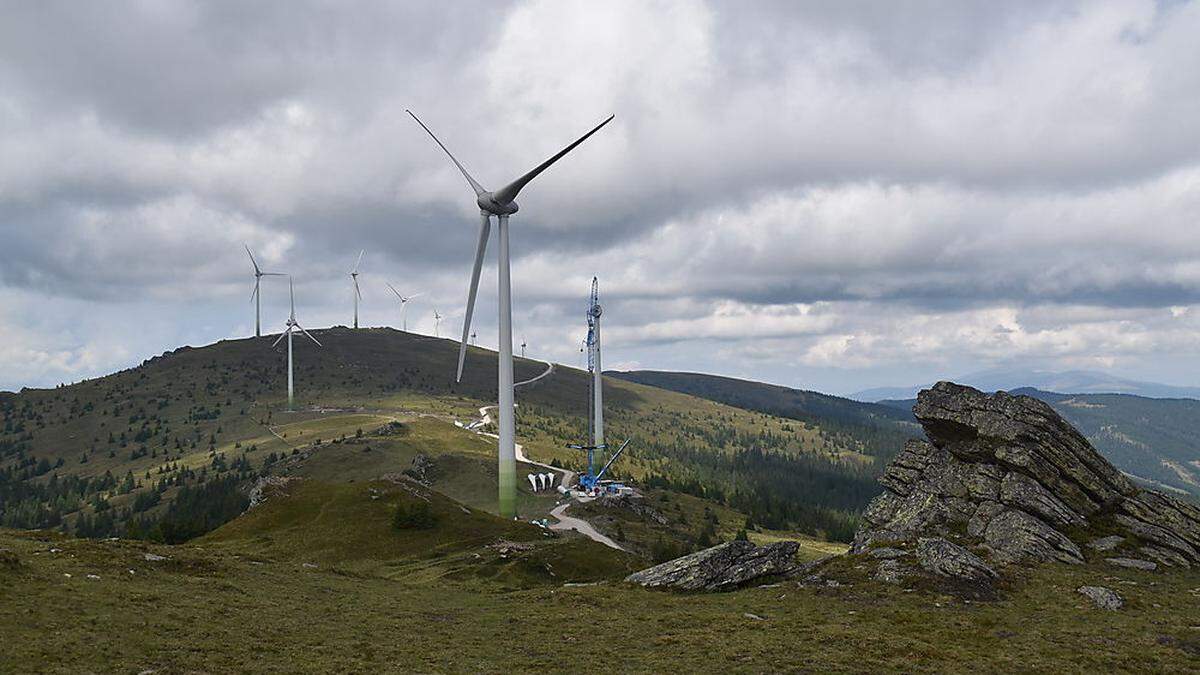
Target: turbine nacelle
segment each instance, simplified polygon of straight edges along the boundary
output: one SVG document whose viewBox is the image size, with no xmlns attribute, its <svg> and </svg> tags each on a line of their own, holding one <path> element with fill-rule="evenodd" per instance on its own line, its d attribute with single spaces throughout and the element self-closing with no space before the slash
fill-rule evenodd
<svg viewBox="0 0 1200 675">
<path fill-rule="evenodd" d="M 493 192 L 483 192 L 477 196 L 477 204 L 483 213 L 499 216 L 506 215 L 511 215 L 518 212 L 519 207 L 515 201 L 511 201 L 506 204 L 500 204 L 495 200 Z"/>
</svg>

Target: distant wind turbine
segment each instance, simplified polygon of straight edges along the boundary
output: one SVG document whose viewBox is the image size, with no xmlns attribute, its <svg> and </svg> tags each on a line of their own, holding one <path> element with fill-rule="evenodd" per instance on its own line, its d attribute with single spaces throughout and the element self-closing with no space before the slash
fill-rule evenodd
<svg viewBox="0 0 1200 675">
<path fill-rule="evenodd" d="M 263 272 L 258 265 L 252 253 L 246 244 L 244 246 L 251 260 L 254 270 L 255 282 L 251 300 L 255 302 L 256 316 L 256 337 L 261 337 L 260 300 L 260 286 L 261 278 L 265 276 L 285 276 L 285 274 L 273 272 Z"/>
<path fill-rule="evenodd" d="M 440 337 L 440 321 L 442 320 L 443 316 L 439 314 L 436 307 L 434 311 L 435 325 L 435 337 Z"/>
<path fill-rule="evenodd" d="M 471 341 L 471 345 L 475 345 L 476 344 L 477 334 L 473 331 L 470 336 Z"/>
<path fill-rule="evenodd" d="M 402 323 L 402 330 L 407 331 L 406 318 L 407 303 L 413 299 L 422 295 L 422 293 L 418 293 L 407 296 L 401 294 L 388 282 L 388 286 L 398 298 L 401 304 L 401 309 L 400 311 Z"/>
<path fill-rule="evenodd" d="M 286 324 L 286 329 L 271 346 L 275 348 L 286 335 L 287 341 L 288 369 L 288 410 L 294 410 L 294 391 L 293 346 L 292 335 L 295 330 L 299 330 L 319 346 L 323 346 L 319 341 L 300 326 L 296 318 L 294 295 L 294 287 L 291 276 L 289 274 L 289 286 L 291 302 L 291 312 Z"/>
<path fill-rule="evenodd" d="M 481 223 L 468 298 L 456 378 L 460 381 L 465 357 L 466 341 L 469 331 L 485 251 L 490 232 L 490 217 L 495 214 L 498 225 L 498 283 L 499 352 L 498 385 L 499 394 L 498 487 L 500 516 L 513 518 L 516 514 L 515 415 L 514 410 L 510 260 L 508 218 L 519 210 L 515 200 L 521 190 L 538 175 L 612 120 L 611 116 L 562 150 L 509 184 L 494 192 L 487 190 L 475 180 L 424 123 L 408 110 L 414 119 L 431 137 L 451 159 L 475 192 L 477 204 L 481 211 Z"/>
<path fill-rule="evenodd" d="M 524 358 L 526 357 L 526 352 L 527 342 L 523 336 L 521 346 L 520 344 L 521 350 L 521 357 Z"/>
<path fill-rule="evenodd" d="M 358 270 L 365 250 L 361 250 L 355 265 L 349 274 L 353 281 L 354 299 L 354 317 L 353 328 L 358 330 L 359 324 L 359 303 L 362 297 L 357 278 L 359 273 Z"/>
</svg>

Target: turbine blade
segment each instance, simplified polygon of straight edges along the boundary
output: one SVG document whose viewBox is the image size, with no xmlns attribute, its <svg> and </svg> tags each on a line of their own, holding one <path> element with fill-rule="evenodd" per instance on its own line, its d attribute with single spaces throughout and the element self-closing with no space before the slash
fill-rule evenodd
<svg viewBox="0 0 1200 675">
<path fill-rule="evenodd" d="M 399 299 L 403 302 L 405 301 L 404 297 L 388 282 L 387 285 Z"/>
<path fill-rule="evenodd" d="M 361 263 L 362 258 L 366 250 L 360 250 L 360 254 L 357 259 L 354 267 L 352 273 L 357 273 L 359 267 Z"/>
<path fill-rule="evenodd" d="M 424 295 L 424 294 L 425 293 L 421 292 L 420 293 L 416 293 L 406 297 L 407 300 L 411 300 L 414 298 Z"/>
<path fill-rule="evenodd" d="M 607 119 L 562 150 L 510 184 L 493 193 L 493 198 L 497 204 L 508 204 L 516 198 L 521 189 L 543 171 L 614 119 L 615 115 Z"/>
<path fill-rule="evenodd" d="M 294 291 L 294 283 L 292 278 L 289 274 L 289 288 L 291 307 L 291 316 L 294 320 L 295 316 Z"/>
<path fill-rule="evenodd" d="M 299 329 L 304 335 L 308 337 L 315 343 L 319 346 L 324 346 L 318 341 L 305 329 L 297 323 L 295 327 Z"/>
<path fill-rule="evenodd" d="M 354 279 L 354 285 L 357 296 L 361 302 L 362 296 L 356 276 Z"/>
<path fill-rule="evenodd" d="M 278 345 L 291 330 L 290 325 L 289 328 L 280 334 L 276 341 L 271 345 L 273 348 Z"/>
<path fill-rule="evenodd" d="M 482 211 L 480 232 L 474 264 L 465 316 L 457 370 L 456 381 L 460 381 L 464 364 L 467 344 L 480 275 L 490 231 L 490 215 Z"/>
<path fill-rule="evenodd" d="M 289 276 L 285 273 L 262 272 L 260 275 L 263 276 Z"/>
<path fill-rule="evenodd" d="M 261 271 L 255 259 L 247 245 L 243 244 L 252 262 L 256 275 L 261 275 Z"/>
<path fill-rule="evenodd" d="M 250 302 L 253 302 L 255 298 L 259 291 L 259 279 L 256 278 L 256 282 L 255 283 L 254 288 L 250 297 Z"/>
<path fill-rule="evenodd" d="M 462 165 L 423 122 L 410 110 L 405 111 L 425 130 L 450 158 L 459 169 L 476 193 L 477 197 L 487 191 L 466 171 Z"/>
</svg>

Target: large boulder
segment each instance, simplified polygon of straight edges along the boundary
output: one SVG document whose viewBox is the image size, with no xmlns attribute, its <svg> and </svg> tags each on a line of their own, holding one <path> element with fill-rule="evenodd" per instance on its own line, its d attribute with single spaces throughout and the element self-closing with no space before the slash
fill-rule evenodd
<svg viewBox="0 0 1200 675">
<path fill-rule="evenodd" d="M 851 550 L 858 553 L 882 546 L 916 549 L 922 539 L 939 538 L 979 552 L 994 566 L 1033 561 L 1083 562 L 1090 544 L 1104 536 L 1104 550 L 1120 547 L 1122 557 L 1152 561 L 1161 566 L 1200 566 L 1200 509 L 1189 503 L 1136 486 L 1097 452 L 1086 439 L 1041 400 L 999 392 L 991 395 L 946 381 L 920 393 L 913 411 L 929 440 L 911 440 L 880 478 L 885 491 L 869 504 Z"/>
<path fill-rule="evenodd" d="M 789 574 L 796 568 L 795 557 L 799 543 L 783 541 L 760 546 L 747 541 L 731 541 L 635 573 L 627 577 L 626 581 L 651 588 L 667 588 L 685 591 L 714 591 L 731 590 L 755 581 Z"/>
</svg>

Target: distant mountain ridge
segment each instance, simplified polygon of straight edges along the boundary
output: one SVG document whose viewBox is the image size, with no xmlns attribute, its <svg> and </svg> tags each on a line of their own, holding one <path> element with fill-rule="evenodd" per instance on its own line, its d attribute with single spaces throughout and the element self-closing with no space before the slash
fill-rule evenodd
<svg viewBox="0 0 1200 675">
<path fill-rule="evenodd" d="M 1032 388 L 1040 391 L 1070 394 L 1127 394 L 1149 398 L 1181 398 L 1200 399 L 1200 387 L 1176 386 L 1130 379 L 1095 371 L 1062 371 L 1012 370 L 996 369 L 965 375 L 951 380 L 988 392 L 1007 391 L 1023 388 Z M 871 388 L 854 393 L 849 398 L 865 402 L 914 399 L 919 391 L 931 387 L 933 382 L 921 385 Z"/>
</svg>

